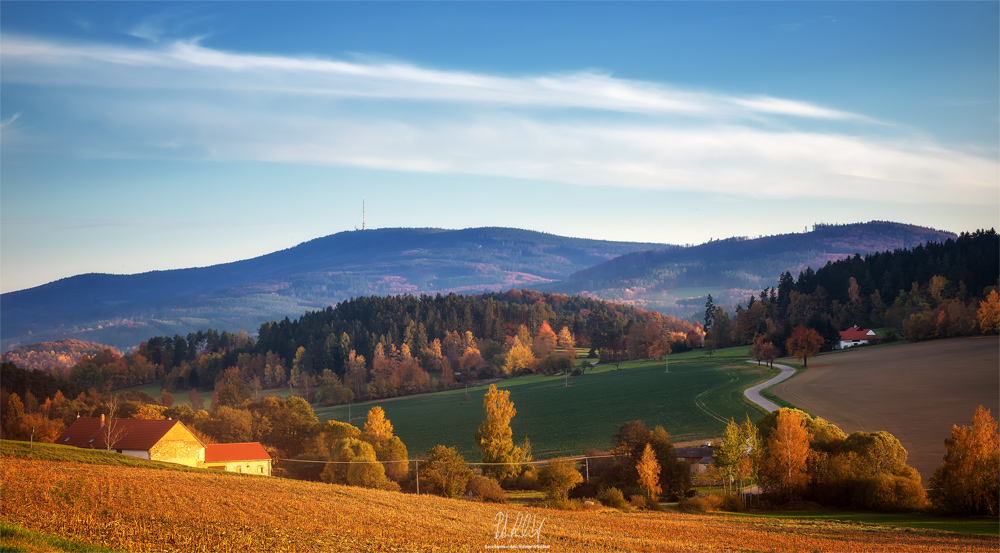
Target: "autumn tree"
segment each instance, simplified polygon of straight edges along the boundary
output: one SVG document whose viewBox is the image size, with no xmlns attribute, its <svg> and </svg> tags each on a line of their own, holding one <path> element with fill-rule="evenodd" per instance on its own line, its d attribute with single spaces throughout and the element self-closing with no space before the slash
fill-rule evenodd
<svg viewBox="0 0 1000 553">
<path fill-rule="evenodd" d="M 336 462 L 327 464 L 320 478 L 325 482 L 372 488 L 386 489 L 399 488 L 394 483 L 390 483 L 386 477 L 383 465 L 377 461 L 374 450 L 369 443 L 355 438 L 345 438 L 338 441 L 334 446 L 331 460 Z"/>
<path fill-rule="evenodd" d="M 524 345 L 518 337 L 514 337 L 512 346 L 507 353 L 503 370 L 506 375 L 513 376 L 523 370 L 529 370 L 533 369 L 537 361 L 532 351 L 528 346 Z"/>
<path fill-rule="evenodd" d="M 658 461 L 651 445 L 647 443 L 645 447 L 640 461 L 636 467 L 639 477 L 639 482 L 642 489 L 646 492 L 649 499 L 654 500 L 658 497 L 661 492 L 660 481 L 660 465 Z"/>
<path fill-rule="evenodd" d="M 556 335 L 549 325 L 548 321 L 543 321 L 533 340 L 531 349 L 535 356 L 540 358 L 544 357 L 553 351 L 556 347 L 558 340 Z"/>
<path fill-rule="evenodd" d="M 369 412 L 361 438 L 371 444 L 377 460 L 383 463 L 386 476 L 393 480 L 398 482 L 404 479 L 408 474 L 408 453 L 406 447 L 399 438 L 393 435 L 393 428 L 391 423 L 385 416 L 384 410 L 380 406 L 375 406 Z"/>
<path fill-rule="evenodd" d="M 801 494 L 808 482 L 807 461 L 809 451 L 810 437 L 803 420 L 794 410 L 781 409 L 777 416 L 777 425 L 767 442 L 767 454 L 762 467 L 762 477 L 765 489 L 790 499 Z"/>
<path fill-rule="evenodd" d="M 583 477 L 575 466 L 575 461 L 565 458 L 559 458 L 550 461 L 538 472 L 538 484 L 545 492 L 547 497 L 552 500 L 566 500 L 571 489 L 583 481 Z"/>
<path fill-rule="evenodd" d="M 981 301 L 977 314 L 981 334 L 997 334 L 1000 329 L 1000 296 L 995 288 L 990 293 L 987 298 Z"/>
<path fill-rule="evenodd" d="M 420 463 L 419 476 L 445 497 L 453 497 L 461 495 L 464 491 L 469 480 L 473 475 L 472 471 L 461 454 L 455 448 L 437 445 L 428 452 L 428 458 Z"/>
<path fill-rule="evenodd" d="M 808 358 L 816 355 L 820 350 L 824 342 L 823 337 L 815 330 L 802 325 L 798 325 L 793 331 L 786 343 L 786 348 L 791 356 L 802 358 L 804 367 L 808 366 Z"/>
<path fill-rule="evenodd" d="M 558 335 L 558 347 L 566 349 L 574 348 L 576 344 L 574 339 L 568 327 L 564 326 L 560 331 Z"/>
<path fill-rule="evenodd" d="M 514 445 L 510 425 L 510 421 L 517 412 L 509 398 L 510 390 L 497 390 L 495 383 L 491 385 L 484 398 L 484 406 L 486 413 L 486 420 L 481 423 L 476 434 L 476 441 L 484 463 L 498 463 L 494 465 L 484 465 L 483 474 L 501 480 L 518 475 L 520 471 L 519 462 L 527 460 L 525 449 Z"/>
<path fill-rule="evenodd" d="M 346 363 L 345 370 L 345 384 L 351 389 L 354 394 L 354 398 L 359 399 L 365 397 L 365 392 L 367 388 L 367 371 L 365 357 L 361 355 L 357 355 L 355 350 L 350 350 Z"/>
<path fill-rule="evenodd" d="M 997 476 L 1000 472 L 1000 437 L 997 420 L 992 417 L 991 411 L 980 405 L 975 412 L 972 426 L 953 426 L 951 437 L 945 440 L 947 450 L 942 465 L 936 469 L 930 481 L 930 499 L 935 506 L 947 512 L 958 514 L 996 516 L 1000 511 L 1000 487 Z"/>
<path fill-rule="evenodd" d="M 200 396 L 195 388 L 193 388 L 189 391 L 188 398 L 188 402 L 192 409 L 192 410 L 197 411 L 204 409 L 204 400 Z"/>
<path fill-rule="evenodd" d="M 757 463 L 760 452 L 760 436 L 757 427 L 751 422 L 748 415 L 746 421 L 738 426 L 733 419 L 728 423 L 720 445 L 715 449 L 713 457 L 713 464 L 723 479 L 723 483 L 726 493 L 731 493 L 733 484 L 738 483 L 737 490 L 742 490 L 744 482 L 755 479 L 757 471 Z"/>
</svg>

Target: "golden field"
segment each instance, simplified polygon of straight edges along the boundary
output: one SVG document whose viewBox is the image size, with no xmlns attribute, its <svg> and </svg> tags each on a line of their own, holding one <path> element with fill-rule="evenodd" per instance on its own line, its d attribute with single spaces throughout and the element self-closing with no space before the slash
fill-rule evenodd
<svg viewBox="0 0 1000 553">
<path fill-rule="evenodd" d="M 826 522 L 670 513 L 624 513 L 612 510 L 564 511 L 446 499 L 280 479 L 195 471 L 189 472 L 5 457 L 1 465 L 3 520 L 31 530 L 124 551 L 500 551 L 525 550 L 560 551 L 914 551 L 997 551 L 997 538 Z M 534 525 L 519 532 L 530 536 L 496 539 L 498 513 L 508 514 L 508 533 L 513 530 L 517 516 L 534 516 Z"/>
</svg>

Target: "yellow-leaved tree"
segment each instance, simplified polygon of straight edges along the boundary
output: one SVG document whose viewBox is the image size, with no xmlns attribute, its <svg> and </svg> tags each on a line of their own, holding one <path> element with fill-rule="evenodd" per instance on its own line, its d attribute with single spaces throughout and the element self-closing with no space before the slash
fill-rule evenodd
<svg viewBox="0 0 1000 553">
<path fill-rule="evenodd" d="M 993 418 L 989 410 L 980 405 L 975 412 L 972 427 L 953 425 L 951 437 L 945 440 L 947 451 L 942 465 L 936 469 L 930 481 L 930 497 L 935 506 L 945 511 L 956 514 L 996 516 L 1000 510 L 1000 484 L 997 477 L 1000 472 L 1000 437 L 997 420 Z"/>
<path fill-rule="evenodd" d="M 505 373 L 510 376 L 516 375 L 520 370 L 533 370 L 537 361 L 530 347 L 522 343 L 518 337 L 514 337 L 512 346 L 507 353 L 505 363 L 503 369 Z"/>
<path fill-rule="evenodd" d="M 647 497 L 652 500 L 656 500 L 662 491 L 659 481 L 661 468 L 654 451 L 649 443 L 647 443 L 644 450 L 642 457 L 636 467 L 639 477 L 639 482 L 643 490 L 647 493 Z"/>
<path fill-rule="evenodd" d="M 996 290 L 992 290 L 985 300 L 981 301 L 977 314 L 981 333 L 984 334 L 997 334 L 1000 329 L 1000 296 Z"/>
<path fill-rule="evenodd" d="M 386 417 L 382 407 L 376 406 L 369 411 L 361 438 L 372 446 L 376 459 L 384 465 L 384 472 L 387 477 L 397 482 L 401 481 L 409 475 L 408 455 L 407 448 L 399 438 L 393 435 L 393 428 L 391 423 Z"/>
<path fill-rule="evenodd" d="M 520 447 L 514 445 L 510 421 L 517 412 L 509 398 L 510 390 L 499 391 L 492 383 L 484 398 L 484 406 L 486 413 L 486 420 L 481 423 L 476 434 L 476 441 L 484 463 L 496 463 L 483 466 L 483 474 L 501 480 L 519 475 L 521 471 L 521 463 L 531 460 L 527 445 Z"/>
<path fill-rule="evenodd" d="M 805 425 L 805 421 L 793 410 L 781 409 L 776 418 L 777 425 L 767 442 L 767 455 L 762 467 L 761 474 L 765 489 L 783 496 L 787 499 L 796 497 L 803 492 L 808 481 L 807 460 L 809 451 L 810 437 Z"/>
</svg>

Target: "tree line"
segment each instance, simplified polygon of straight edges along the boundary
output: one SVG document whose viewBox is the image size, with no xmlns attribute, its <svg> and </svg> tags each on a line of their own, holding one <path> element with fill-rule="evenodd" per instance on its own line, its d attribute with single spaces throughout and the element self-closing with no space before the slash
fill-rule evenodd
<svg viewBox="0 0 1000 553">
<path fill-rule="evenodd" d="M 183 336 L 151 338 L 126 354 L 109 349 L 82 359 L 68 373 L 69 380 L 85 389 L 117 389 L 162 380 L 167 391 L 215 390 L 222 404 L 235 405 L 266 390 L 285 386 L 311 403 L 328 405 L 447 389 L 480 379 L 505 378 L 534 373 L 555 374 L 573 371 L 578 357 L 601 357 L 603 361 L 660 357 L 666 353 L 701 347 L 704 335 L 701 325 L 637 308 L 582 297 L 513 290 L 472 296 L 459 295 L 366 297 L 352 299 L 296 319 L 263 323 L 256 341 L 245 333 L 205 330 Z"/>
<path fill-rule="evenodd" d="M 997 291 L 1000 280 L 1000 237 L 991 229 L 962 234 L 954 240 L 850 258 L 828 263 L 817 270 L 806 268 L 796 279 L 787 271 L 781 274 L 777 287 L 766 288 L 730 312 L 715 304 L 710 294 L 705 306 L 704 327 L 707 331 L 705 346 L 710 352 L 716 348 L 752 344 L 756 359 L 772 359 L 780 355 L 834 349 L 839 341 L 839 331 L 853 327 L 890 327 L 888 339 L 895 339 L 899 328 L 904 338 L 914 340 L 997 333 L 1000 301 Z M 803 348 L 801 336 L 808 331 L 809 346 Z M 793 348 L 789 341 L 798 329 Z M 814 341 L 819 341 L 819 349 L 811 347 Z"/>
</svg>

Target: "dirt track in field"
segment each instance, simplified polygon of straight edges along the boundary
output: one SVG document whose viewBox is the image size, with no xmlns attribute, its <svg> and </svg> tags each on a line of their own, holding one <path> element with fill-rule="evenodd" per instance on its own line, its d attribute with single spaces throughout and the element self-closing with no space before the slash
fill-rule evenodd
<svg viewBox="0 0 1000 553">
<path fill-rule="evenodd" d="M 770 389 L 775 394 L 813 414 L 833 422 L 846 432 L 886 430 L 896 436 L 909 453 L 909 463 L 921 473 L 925 486 L 945 453 L 944 440 L 949 437 L 953 424 L 970 425 L 976 407 L 981 404 L 992 411 L 995 418 L 1000 410 L 1000 340 L 996 337 L 974 337 L 931 341 L 824 354 L 810 360 L 810 369 Z"/>
</svg>

